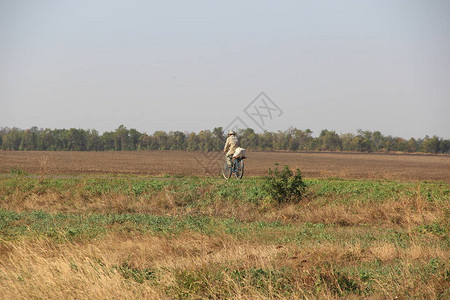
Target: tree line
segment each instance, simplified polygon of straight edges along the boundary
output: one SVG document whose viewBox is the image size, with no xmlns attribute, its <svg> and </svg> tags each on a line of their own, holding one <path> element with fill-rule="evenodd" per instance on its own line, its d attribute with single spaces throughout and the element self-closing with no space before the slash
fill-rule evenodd
<svg viewBox="0 0 450 300">
<path fill-rule="evenodd" d="M 197 151 L 222 151 L 226 136 L 222 127 L 217 127 L 212 130 L 203 130 L 197 133 L 193 132 L 169 131 L 171 132 L 157 131 L 152 134 L 142 133 L 133 128 L 129 129 L 122 125 L 113 131 L 107 131 L 101 134 L 96 130 L 74 129 L 45 129 L 34 127 L 28 129 L 10 128 L 4 127 L 0 128 L 0 149 L 4 150 L 41 151 L 119 151 L 142 150 L 174 150 Z M 360 130 L 355 134 L 350 133 L 338 134 L 334 131 L 322 130 L 319 136 L 313 138 L 311 129 L 302 130 L 295 128 L 290 128 L 284 131 L 256 133 L 252 128 L 238 130 L 238 135 L 242 146 L 248 149 L 254 150 L 325 151 L 378 152 L 397 152 L 450 153 L 450 140 L 446 140 L 436 136 L 415 139 L 415 138 L 406 139 L 399 137 L 385 136 L 378 131 L 373 132 Z"/>
</svg>

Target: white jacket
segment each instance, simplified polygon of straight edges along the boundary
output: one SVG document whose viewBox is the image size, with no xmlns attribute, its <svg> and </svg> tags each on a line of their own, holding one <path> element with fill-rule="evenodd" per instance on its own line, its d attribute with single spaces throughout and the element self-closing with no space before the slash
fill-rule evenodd
<svg viewBox="0 0 450 300">
<path fill-rule="evenodd" d="M 224 146 L 224 151 L 227 151 L 226 156 L 230 155 L 234 154 L 234 153 L 236 149 L 239 145 L 239 142 L 236 136 L 229 136 L 226 141 L 225 148 Z"/>
</svg>

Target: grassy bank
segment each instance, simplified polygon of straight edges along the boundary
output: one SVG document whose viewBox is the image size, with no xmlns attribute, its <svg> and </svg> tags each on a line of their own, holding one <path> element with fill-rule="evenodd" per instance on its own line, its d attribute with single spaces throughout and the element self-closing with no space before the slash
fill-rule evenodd
<svg viewBox="0 0 450 300">
<path fill-rule="evenodd" d="M 239 182 L 192 177 L 151 179 L 140 177 L 114 178 L 73 178 L 43 179 L 17 176 L 0 180 L 0 293 L 7 298 L 163 298 L 327 298 L 412 298 L 450 298 L 449 230 L 450 210 L 450 184 L 439 182 L 410 182 L 331 179 L 307 180 L 308 189 L 304 199 L 299 204 L 279 205 L 270 199 L 264 189 L 262 178 L 250 178 Z"/>
</svg>

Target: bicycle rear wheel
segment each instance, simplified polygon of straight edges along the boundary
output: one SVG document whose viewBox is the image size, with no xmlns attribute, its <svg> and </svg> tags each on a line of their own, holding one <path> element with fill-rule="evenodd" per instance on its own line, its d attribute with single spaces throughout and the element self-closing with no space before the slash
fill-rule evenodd
<svg viewBox="0 0 450 300">
<path fill-rule="evenodd" d="M 236 169 L 235 176 L 237 179 L 241 179 L 243 177 L 244 173 L 244 160 L 240 159 L 236 161 Z"/>
<path fill-rule="evenodd" d="M 225 179 L 229 179 L 231 176 L 232 171 L 231 167 L 229 167 L 226 159 L 224 159 L 222 165 L 222 174 Z"/>
</svg>

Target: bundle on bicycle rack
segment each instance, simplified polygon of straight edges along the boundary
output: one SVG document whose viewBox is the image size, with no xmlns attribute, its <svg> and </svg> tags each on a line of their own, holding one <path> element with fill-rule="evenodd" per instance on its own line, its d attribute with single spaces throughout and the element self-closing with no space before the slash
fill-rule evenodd
<svg viewBox="0 0 450 300">
<path fill-rule="evenodd" d="M 246 149 L 240 147 L 236 148 L 236 149 L 234 153 L 233 158 L 237 158 L 244 159 L 246 158 L 245 153 L 246 155 Z"/>
<path fill-rule="evenodd" d="M 246 151 L 244 148 L 238 147 L 235 151 L 233 155 L 233 160 L 229 161 L 224 157 L 223 163 L 222 166 L 222 174 L 225 179 L 229 179 L 234 172 L 236 178 L 240 180 L 243 176 L 244 172 L 244 162 Z"/>
</svg>

